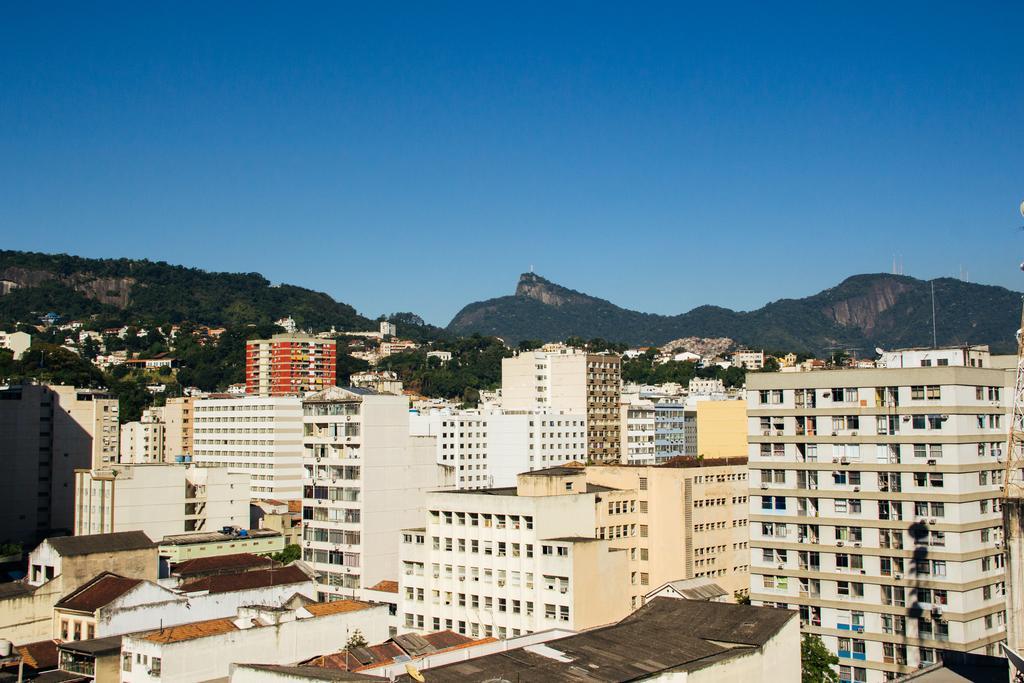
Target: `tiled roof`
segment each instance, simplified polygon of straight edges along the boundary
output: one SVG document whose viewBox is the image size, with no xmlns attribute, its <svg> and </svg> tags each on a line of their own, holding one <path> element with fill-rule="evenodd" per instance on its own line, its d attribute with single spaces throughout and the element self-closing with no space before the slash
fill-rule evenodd
<svg viewBox="0 0 1024 683">
<path fill-rule="evenodd" d="M 93 612 L 98 609 L 105 606 L 126 593 L 142 582 L 142 579 L 131 579 L 107 572 L 103 572 L 57 602 L 54 608 L 84 612 Z"/>
<path fill-rule="evenodd" d="M 31 594 L 35 591 L 35 587 L 21 581 L 13 581 L 15 582 L 0 583 L 0 600 L 16 597 L 23 597 Z"/>
<path fill-rule="evenodd" d="M 185 578 L 202 574 L 221 573 L 234 573 L 255 567 L 269 568 L 277 564 L 272 559 L 248 553 L 238 553 L 229 555 L 197 558 L 181 562 L 174 565 L 171 571 L 172 575 Z"/>
<path fill-rule="evenodd" d="M 304 609 L 317 617 L 348 612 L 358 611 L 372 607 L 371 603 L 353 600 L 337 600 L 339 601 L 316 603 L 312 603 L 304 605 Z"/>
<path fill-rule="evenodd" d="M 250 664 L 238 664 L 237 668 L 279 673 L 298 680 L 337 681 L 386 681 L 384 678 L 356 673 L 335 668 L 327 669 L 314 666 L 297 666 Z"/>
<path fill-rule="evenodd" d="M 240 573 L 209 576 L 184 583 L 178 588 L 182 591 L 187 592 L 207 591 L 211 593 L 220 593 L 307 582 L 311 581 L 310 577 L 298 567 L 293 564 L 282 568 L 250 571 Z"/>
<path fill-rule="evenodd" d="M 76 536 L 53 537 L 46 540 L 63 557 L 99 553 L 147 549 L 157 547 L 143 531 L 129 531 L 113 533 Z"/>
<path fill-rule="evenodd" d="M 392 593 L 398 593 L 399 585 L 397 581 L 386 580 L 382 580 L 370 588 L 369 590 Z"/>
<path fill-rule="evenodd" d="M 38 670 L 48 669 L 56 667 L 58 663 L 58 650 L 56 641 L 52 640 L 45 640 L 18 646 L 16 649 L 21 655 L 24 660 L 26 665 Z"/>
<path fill-rule="evenodd" d="M 150 632 L 141 636 L 145 640 L 156 643 L 174 643 L 226 633 L 238 630 L 231 618 L 220 618 L 164 628 L 157 631 Z"/>
</svg>

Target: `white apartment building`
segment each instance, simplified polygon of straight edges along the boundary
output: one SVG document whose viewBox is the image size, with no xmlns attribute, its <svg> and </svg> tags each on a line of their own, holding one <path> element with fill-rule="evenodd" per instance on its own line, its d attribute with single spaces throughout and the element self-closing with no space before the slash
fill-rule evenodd
<svg viewBox="0 0 1024 683">
<path fill-rule="evenodd" d="M 555 410 L 579 413 L 586 416 L 588 437 L 588 458 L 597 461 L 619 461 L 621 457 L 620 427 L 621 357 L 609 354 L 591 354 L 570 348 L 551 346 L 550 350 L 525 352 L 502 361 L 502 407 L 507 411 Z"/>
<path fill-rule="evenodd" d="M 512 412 L 499 410 L 467 411 L 443 410 L 410 415 L 411 434 L 436 437 L 437 443 L 437 462 L 454 468 L 455 484 L 459 489 L 472 489 L 514 486 L 517 474 L 569 462 L 586 460 L 587 436 L 585 415 L 576 413 L 533 411 Z"/>
<path fill-rule="evenodd" d="M 20 360 L 31 345 L 31 335 L 24 332 L 6 332 L 0 331 L 0 348 L 7 349 L 12 351 L 14 360 Z"/>
<path fill-rule="evenodd" d="M 76 471 L 74 491 L 75 510 L 74 535 L 102 534 L 129 531 L 144 531 L 151 539 L 158 540 L 167 536 L 189 532 L 218 530 L 226 526 L 249 527 L 249 488 L 247 475 L 222 469 L 180 464 L 140 464 L 135 465 L 118 465 L 104 469 Z"/>
<path fill-rule="evenodd" d="M 924 348 L 889 351 L 883 351 L 880 358 L 877 362 L 878 367 L 890 368 L 935 367 L 953 366 L 974 367 L 992 367 L 988 345 L 979 345 L 948 348 Z"/>
<path fill-rule="evenodd" d="M 656 411 L 654 402 L 648 399 L 636 397 L 630 401 L 621 403 L 621 452 L 625 462 L 629 464 L 654 464 L 656 460 L 655 430 L 656 426 Z"/>
<path fill-rule="evenodd" d="M 426 527 L 406 529 L 402 536 L 399 614 L 406 629 L 425 631 L 450 629 L 467 636 L 506 638 L 553 628 L 580 630 L 614 622 L 629 613 L 630 552 L 611 539 L 635 532 L 636 492 L 615 490 L 587 483 L 585 469 L 565 467 L 520 475 L 517 487 L 476 491 L 432 492 L 426 496 Z M 597 538 L 596 529 L 616 520 L 616 531 L 608 540 Z M 610 507 L 621 519 L 608 521 Z"/>
<path fill-rule="evenodd" d="M 119 462 L 140 464 L 145 463 L 163 462 L 165 458 L 165 426 L 162 419 L 162 408 L 150 408 L 143 411 L 140 421 L 126 423 L 121 426 L 120 437 L 120 451 Z"/>
<path fill-rule="evenodd" d="M 302 496 L 302 414 L 301 399 L 295 396 L 250 396 L 233 398 L 199 399 L 194 401 L 193 431 L 193 461 L 201 465 L 226 467 L 232 472 L 248 474 L 251 482 L 251 496 L 256 499 L 299 500 Z"/>
<path fill-rule="evenodd" d="M 750 476 L 751 588 L 753 603 L 799 609 L 805 632 L 817 633 L 840 660 L 840 680 L 873 682 L 896 679 L 936 660 L 939 649 L 997 654 L 997 643 L 1005 638 L 1004 577 L 999 500 L 1008 403 L 1013 377 L 982 360 L 976 367 L 948 364 L 921 367 L 912 351 L 902 365 L 890 357 L 889 368 L 748 375 L 748 407 Z"/>
<path fill-rule="evenodd" d="M 437 464 L 435 438 L 410 435 L 408 404 L 406 397 L 375 393 L 370 390 L 334 387 L 308 396 L 303 400 L 303 558 L 320 572 L 319 589 L 324 599 L 363 598 L 379 581 L 396 580 L 399 572 L 399 530 L 422 521 L 425 491 L 444 487 L 450 483 L 451 469 Z"/>
</svg>

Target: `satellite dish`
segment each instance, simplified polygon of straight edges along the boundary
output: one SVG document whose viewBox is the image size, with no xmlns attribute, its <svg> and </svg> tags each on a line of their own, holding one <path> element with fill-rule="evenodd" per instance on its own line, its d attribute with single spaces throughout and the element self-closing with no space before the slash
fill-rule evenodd
<svg viewBox="0 0 1024 683">
<path fill-rule="evenodd" d="M 1023 217 L 1024 215 L 1024 201 L 1022 201 L 1020 207 L 1020 212 Z"/>
<path fill-rule="evenodd" d="M 425 679 L 421 672 L 411 663 L 406 663 L 405 668 L 408 675 L 416 681 L 420 683 L 424 683 Z"/>
<path fill-rule="evenodd" d="M 881 348 L 876 346 L 875 351 L 878 355 L 882 355 L 884 354 L 884 350 Z"/>
</svg>

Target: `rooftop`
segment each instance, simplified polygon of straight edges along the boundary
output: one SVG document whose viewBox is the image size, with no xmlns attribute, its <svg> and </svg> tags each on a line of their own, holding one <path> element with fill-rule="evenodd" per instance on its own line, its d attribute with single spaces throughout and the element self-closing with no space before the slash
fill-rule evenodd
<svg viewBox="0 0 1024 683">
<path fill-rule="evenodd" d="M 143 639 L 151 642 L 165 644 L 185 641 L 212 636 L 239 630 L 232 618 L 220 618 L 168 627 L 142 635 Z"/>
<path fill-rule="evenodd" d="M 745 653 L 763 645 L 797 615 L 791 611 L 760 607 L 665 598 L 656 598 L 617 624 L 550 641 L 540 646 L 529 646 L 429 669 L 427 677 L 431 683 L 478 681 L 501 678 L 526 682 L 532 681 L 597 682 L 630 681 L 669 671 L 691 671 Z M 692 624 L 693 629 L 680 629 L 679 624 Z M 397 680 L 412 681 L 411 677 L 404 675 Z"/>
<path fill-rule="evenodd" d="M 58 653 L 57 642 L 53 640 L 45 640 L 17 646 L 16 649 L 21 655 L 24 660 L 26 665 L 37 670 L 41 670 L 55 668 L 58 663 Z"/>
<path fill-rule="evenodd" d="M 208 591 L 210 593 L 221 593 L 308 582 L 312 579 L 301 569 L 294 565 L 289 565 L 282 568 L 249 571 L 240 573 L 213 575 L 185 582 L 179 586 L 179 590 L 186 592 Z"/>
<path fill-rule="evenodd" d="M 189 533 L 166 536 L 159 542 L 161 546 L 172 546 L 210 543 L 219 543 L 237 541 L 245 541 L 251 538 L 262 538 L 280 536 L 280 532 L 268 529 L 253 529 L 245 531 L 247 535 L 229 534 L 218 531 Z"/>
<path fill-rule="evenodd" d="M 397 581 L 387 580 L 383 580 L 368 589 L 369 590 L 392 593 L 397 593 L 399 590 L 399 585 Z"/>
<path fill-rule="evenodd" d="M 205 574 L 228 573 L 236 573 L 255 568 L 267 568 L 278 565 L 272 559 L 248 553 L 239 553 L 235 554 L 197 558 L 185 561 L 172 565 L 171 574 L 184 578 Z"/>
<path fill-rule="evenodd" d="M 710 600 L 729 595 L 726 591 L 711 579 L 706 577 L 695 577 L 695 578 L 672 581 L 666 583 L 652 591 L 648 595 L 658 592 L 666 588 L 670 588 L 682 598 L 693 600 Z"/>
<path fill-rule="evenodd" d="M 55 608 L 59 609 L 83 612 L 93 612 L 109 604 L 143 582 L 141 579 L 132 579 L 107 572 L 98 575 L 55 603 Z"/>
<path fill-rule="evenodd" d="M 12 582 L 0 583 L 0 600 L 30 595 L 34 592 L 35 587 L 21 581 L 14 581 Z"/>
<path fill-rule="evenodd" d="M 117 653 L 121 650 L 122 636 L 120 635 L 106 637 L 80 641 L 69 641 L 60 643 L 57 647 L 61 650 L 66 650 L 84 654 L 97 656 L 101 655 Z"/>
<path fill-rule="evenodd" d="M 107 552 L 114 552 L 147 549 L 157 547 L 142 530 L 115 533 L 56 537 L 48 538 L 47 541 L 60 555 L 65 557 Z"/>
<path fill-rule="evenodd" d="M 520 476 L 571 476 L 585 474 L 585 466 L 581 463 L 577 464 L 571 464 L 559 465 L 520 473 Z"/>
<path fill-rule="evenodd" d="M 294 666 L 259 664 L 237 664 L 238 668 L 255 670 L 278 674 L 289 679 L 300 679 L 330 681 L 381 681 L 386 680 L 379 677 L 333 668 L 325 668 L 306 666 Z"/>
<path fill-rule="evenodd" d="M 357 611 L 374 607 L 371 603 L 348 599 L 329 602 L 311 603 L 304 605 L 304 609 L 314 616 L 319 617 L 342 613 Z"/>
</svg>

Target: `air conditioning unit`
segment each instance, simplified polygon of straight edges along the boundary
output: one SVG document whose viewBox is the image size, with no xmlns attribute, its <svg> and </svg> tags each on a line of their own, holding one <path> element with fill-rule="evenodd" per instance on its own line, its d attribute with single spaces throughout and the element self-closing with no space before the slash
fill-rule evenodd
<svg viewBox="0 0 1024 683">
<path fill-rule="evenodd" d="M 562 594 L 566 594 L 568 590 L 568 589 L 566 586 L 565 588 L 561 588 L 560 591 Z"/>
<path fill-rule="evenodd" d="M 902 574 L 898 573 L 896 573 L 893 575 L 895 580 L 896 578 L 897 580 L 902 579 Z"/>
<path fill-rule="evenodd" d="M 837 541 L 836 545 L 839 547 L 840 547 L 844 546 L 844 542 L 842 541 Z"/>
<path fill-rule="evenodd" d="M 818 487 L 816 483 L 811 483 L 809 486 L 810 489 L 817 489 Z"/>
<path fill-rule="evenodd" d="M 763 430 L 762 435 L 765 436 L 769 436 L 771 435 L 771 431 L 769 430 Z"/>
<path fill-rule="evenodd" d="M 504 587 L 506 584 L 506 582 L 504 581 L 499 580 L 497 583 L 498 587 Z"/>
<path fill-rule="evenodd" d="M 465 577 L 464 576 L 460 576 L 459 579 L 460 582 L 464 582 L 465 581 Z"/>
<path fill-rule="evenodd" d="M 937 464 L 937 460 L 935 459 L 928 459 L 927 461 L 927 465 L 933 466 Z"/>
<path fill-rule="evenodd" d="M 762 490 L 766 490 L 769 488 L 768 485 L 769 484 L 763 483 L 760 485 Z"/>
<path fill-rule="evenodd" d="M 866 570 L 862 569 L 860 570 L 860 574 L 866 574 Z"/>
<path fill-rule="evenodd" d="M 857 547 L 857 548 L 861 547 L 861 543 L 859 542 L 854 542 L 853 545 L 853 547 Z"/>
<path fill-rule="evenodd" d="M 783 564 L 779 564 L 777 568 L 779 569 L 777 570 L 783 570 L 785 569 L 785 565 Z"/>
<path fill-rule="evenodd" d="M 853 492 L 860 492 L 860 488 L 859 486 L 855 486 L 853 489 Z"/>
<path fill-rule="evenodd" d="M 833 457 L 832 461 L 833 463 L 837 463 L 839 462 L 839 458 L 837 457 Z"/>
<path fill-rule="evenodd" d="M 928 522 L 929 525 L 933 525 L 936 523 L 936 519 L 935 518 L 931 518 Z"/>
</svg>

